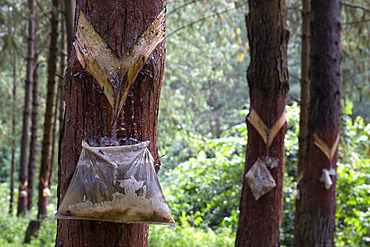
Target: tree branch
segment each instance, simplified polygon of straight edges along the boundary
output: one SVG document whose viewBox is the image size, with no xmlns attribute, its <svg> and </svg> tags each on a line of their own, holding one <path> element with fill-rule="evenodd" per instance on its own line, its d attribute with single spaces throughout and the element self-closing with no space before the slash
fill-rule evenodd
<svg viewBox="0 0 370 247">
<path fill-rule="evenodd" d="M 364 6 L 360 5 L 358 5 L 342 1 L 341 0 L 341 5 L 347 7 L 356 9 L 360 9 L 366 11 L 366 12 L 370 12 L 370 9 Z"/>
<path fill-rule="evenodd" d="M 167 38 L 184 29 L 197 23 L 202 22 L 208 19 L 222 14 L 227 13 L 230 11 L 238 9 L 245 5 L 241 4 L 239 5 L 238 5 L 233 8 L 229 8 L 222 11 L 211 14 L 207 16 L 205 16 L 194 21 L 188 23 L 180 27 L 169 33 L 166 37 Z M 171 14 L 173 12 L 172 10 Z M 246 3 L 245 1 L 244 3 Z"/>
<path fill-rule="evenodd" d="M 368 22 L 370 22 L 370 19 L 362 19 L 364 20 L 360 20 L 349 22 L 343 22 L 342 25 L 347 25 L 360 24 Z"/>
<path fill-rule="evenodd" d="M 167 16 L 169 16 L 179 10 L 187 6 L 188 5 L 193 4 L 191 3 L 196 3 L 196 0 L 192 0 L 187 2 L 186 2 L 178 7 L 177 7 L 168 13 L 167 12 Z"/>
</svg>

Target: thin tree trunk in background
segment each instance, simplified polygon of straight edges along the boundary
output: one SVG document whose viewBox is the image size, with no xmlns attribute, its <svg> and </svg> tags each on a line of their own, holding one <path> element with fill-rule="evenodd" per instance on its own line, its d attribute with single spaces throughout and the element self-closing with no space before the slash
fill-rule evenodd
<svg viewBox="0 0 370 247">
<path fill-rule="evenodd" d="M 307 154 L 302 165 L 303 177 L 298 185 L 300 193 L 300 199 L 296 201 L 295 228 L 295 246 L 334 246 L 336 199 L 336 177 L 337 145 L 339 141 L 339 129 L 341 121 L 341 106 L 340 102 L 341 90 L 341 42 L 340 38 L 341 22 L 341 5 L 339 0 L 311 0 L 311 19 L 310 28 L 311 32 L 310 45 L 310 77 L 311 81 L 308 126 Z M 332 172 L 323 177 L 324 169 Z M 326 178 L 327 184 L 323 183 L 321 178 Z M 333 181 L 330 187 L 330 180 Z"/>
<path fill-rule="evenodd" d="M 73 24 L 74 19 L 75 1 L 76 0 L 64 0 L 64 8 L 66 29 L 67 37 L 66 35 L 67 41 L 67 49 L 68 59 L 70 58 L 72 49 L 73 35 L 73 28 L 74 22 Z"/>
<path fill-rule="evenodd" d="M 114 142 L 128 138 L 133 138 L 140 141 L 151 140 L 149 149 L 154 157 L 158 157 L 157 152 L 157 123 L 159 99 L 164 67 L 165 55 L 164 42 L 160 42 L 142 69 L 144 73 L 136 79 L 131 88 L 121 111 L 116 113 L 99 85 L 94 79 L 81 65 L 76 55 L 75 46 L 69 60 L 64 98 L 66 105 L 65 121 L 63 134 L 61 159 L 62 163 L 59 167 L 58 199 L 60 203 L 66 192 L 74 172 L 81 150 L 82 136 L 93 146 L 99 146 L 104 137 L 108 137 Z M 152 0 L 100 1 L 95 0 L 89 1 L 82 0 L 77 3 L 76 18 L 79 19 L 80 11 L 84 13 L 96 31 L 118 55 L 122 56 L 121 50 L 128 51 L 166 5 L 166 1 Z M 58 220 L 57 241 L 55 246 L 148 246 L 148 225 L 142 224 L 125 224 L 87 220 Z M 159 164 L 159 159 L 155 158 L 155 163 Z"/>
<path fill-rule="evenodd" d="M 65 78 L 66 68 L 64 63 L 63 67 L 63 71 L 61 71 L 61 77 L 62 77 L 58 84 L 59 100 L 59 113 L 58 117 L 59 121 L 58 144 L 58 155 L 57 160 L 58 158 L 57 164 L 60 164 L 61 154 L 61 145 L 63 137 L 64 123 L 64 117 L 65 109 L 63 97 L 63 93 Z M 68 62 L 69 57 L 68 53 L 65 51 L 69 48 L 66 48 L 68 35 L 66 35 L 66 15 L 67 17 L 66 10 L 66 1 L 62 1 L 61 6 L 62 4 L 62 12 L 66 14 L 63 15 L 62 23 L 61 28 L 62 26 L 63 31 L 61 31 L 62 35 L 62 39 L 63 41 L 61 44 L 61 48 L 60 48 L 63 53 L 63 55 L 61 55 L 61 65 L 67 60 Z"/>
<path fill-rule="evenodd" d="M 281 127 L 273 140 L 269 149 L 249 119 L 247 123 L 248 131 L 248 141 L 246 155 L 246 162 L 243 181 L 243 186 L 240 203 L 240 213 L 235 246 L 279 246 L 280 238 L 280 230 L 282 219 L 284 167 L 284 138 L 286 130 L 286 123 Z M 247 118 L 252 119 L 252 108 L 270 130 L 278 121 L 284 117 L 287 93 L 289 88 L 287 64 L 287 47 L 289 32 L 286 23 L 286 5 L 284 0 L 249 0 L 249 13 L 246 19 L 250 49 L 251 61 L 247 73 L 247 77 L 250 90 L 251 104 L 251 110 Z M 263 156 L 278 158 L 278 166 L 269 170 L 276 183 L 276 187 L 256 201 L 245 176 L 257 160 Z"/>
<path fill-rule="evenodd" d="M 39 67 L 38 60 L 38 46 L 36 36 L 35 38 L 34 46 L 35 54 L 34 62 L 35 66 L 34 67 L 32 95 L 32 100 L 31 123 L 31 133 L 30 148 L 28 168 L 29 175 L 28 182 L 28 196 L 27 209 L 30 211 L 33 205 L 34 189 L 35 171 L 37 155 L 37 149 L 38 127 L 38 92 L 39 82 L 38 65 Z M 35 25 L 37 30 L 38 23 L 35 18 Z"/>
<path fill-rule="evenodd" d="M 35 65 L 33 78 L 34 78 L 33 82 L 32 95 L 32 101 L 31 124 L 31 134 L 30 149 L 28 169 L 29 173 L 28 184 L 28 195 L 27 210 L 31 210 L 33 202 L 34 188 L 35 169 L 37 153 L 37 142 L 38 132 L 37 134 L 38 126 L 38 79 L 39 81 L 38 72 L 38 59 L 36 54 L 35 57 Z M 35 44 L 35 52 L 37 50 Z"/>
<path fill-rule="evenodd" d="M 28 198 L 27 194 L 28 186 L 28 163 L 27 165 L 28 157 L 29 140 L 30 120 L 30 114 L 31 96 L 33 76 L 34 66 L 34 57 L 35 53 L 34 49 L 35 35 L 35 9 L 35 5 L 33 0 L 28 0 L 28 6 L 30 11 L 29 16 L 28 42 L 27 63 L 27 72 L 25 84 L 25 93 L 23 115 L 22 139 L 21 144 L 21 156 L 20 160 L 19 181 L 19 189 L 18 204 L 17 215 L 25 215 L 27 208 L 27 202 Z"/>
<path fill-rule="evenodd" d="M 11 157 L 12 155 L 11 162 L 10 183 L 10 194 L 9 209 L 9 213 L 11 216 L 13 212 L 14 192 L 14 184 L 15 162 L 16 141 L 16 124 L 17 126 L 16 117 L 16 108 L 17 98 L 16 93 L 17 95 L 16 74 L 16 57 L 14 54 L 13 75 L 13 83 L 12 96 L 13 100 L 12 113 L 12 130 L 11 151 Z"/>
<path fill-rule="evenodd" d="M 55 107 L 54 116 L 53 129 L 52 152 L 51 163 L 49 181 L 49 187 L 51 185 L 54 167 L 55 153 L 56 155 L 55 145 L 57 141 L 57 135 L 59 138 L 60 134 L 56 135 L 57 125 L 57 118 L 59 121 L 59 131 L 60 133 L 64 109 L 63 105 L 62 92 L 64 80 L 65 64 L 66 59 L 65 58 L 65 28 L 64 15 L 61 15 L 60 30 L 60 35 L 59 58 L 60 56 L 59 71 L 57 93 L 55 101 Z M 64 11 L 64 3 L 62 0 L 61 4 L 62 14 Z"/>
<path fill-rule="evenodd" d="M 57 92 L 55 99 L 54 110 L 53 120 L 52 133 L 52 143 L 51 152 L 50 171 L 48 183 L 49 187 L 51 186 L 53 172 L 54 168 L 55 154 L 56 133 L 57 123 L 57 118 L 59 107 L 59 99 L 60 95 L 59 86 Z M 61 59 L 63 59 L 62 56 Z"/>
<path fill-rule="evenodd" d="M 305 157 L 305 153 L 307 145 L 307 134 L 308 114 L 309 94 L 310 85 L 309 74 L 309 69 L 310 41 L 310 10 L 310 0 L 302 0 L 302 42 L 301 65 L 301 81 L 300 114 L 299 144 L 297 169 L 298 171 L 298 181 L 300 180 L 302 172 L 302 163 Z"/>
<path fill-rule="evenodd" d="M 50 174 L 51 148 L 52 135 L 53 117 L 53 107 L 55 95 L 55 85 L 56 83 L 55 78 L 56 74 L 57 54 L 58 28 L 58 14 L 59 0 L 52 0 L 51 23 L 51 30 L 49 51 L 47 68 L 48 76 L 46 106 L 43 131 L 42 152 L 40 173 L 39 188 L 38 213 L 38 217 L 45 217 L 47 213 L 48 198 L 49 196 L 47 192 L 49 188 L 49 184 L 48 183 Z"/>
</svg>

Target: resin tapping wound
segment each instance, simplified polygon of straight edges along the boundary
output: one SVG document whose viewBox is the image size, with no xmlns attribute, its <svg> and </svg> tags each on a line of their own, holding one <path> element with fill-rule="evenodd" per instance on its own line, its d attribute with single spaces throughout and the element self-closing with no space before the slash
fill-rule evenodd
<svg viewBox="0 0 370 247">
<path fill-rule="evenodd" d="M 333 160 L 335 154 L 338 147 L 339 141 L 339 134 L 338 134 L 336 139 L 332 147 L 330 149 L 329 147 L 325 142 L 325 141 L 318 137 L 318 136 L 315 132 L 314 134 L 314 144 L 324 153 L 327 158 L 331 161 Z"/>
<path fill-rule="evenodd" d="M 117 116 L 121 110 L 132 85 L 136 78 L 140 70 L 158 45 L 164 40 L 165 34 L 165 7 L 147 29 L 143 33 L 129 50 L 122 50 L 119 58 L 113 50 L 95 30 L 82 11 L 79 12 L 79 16 L 74 44 L 78 60 L 81 64 L 95 79 L 103 90 L 105 95 L 112 106 Z"/>
<path fill-rule="evenodd" d="M 257 131 L 268 146 L 269 147 L 272 143 L 276 135 L 280 129 L 281 129 L 285 122 L 285 113 L 284 111 L 270 130 L 263 121 L 258 115 L 254 109 L 251 109 L 251 111 L 247 118 L 248 120 L 251 124 Z"/>
</svg>

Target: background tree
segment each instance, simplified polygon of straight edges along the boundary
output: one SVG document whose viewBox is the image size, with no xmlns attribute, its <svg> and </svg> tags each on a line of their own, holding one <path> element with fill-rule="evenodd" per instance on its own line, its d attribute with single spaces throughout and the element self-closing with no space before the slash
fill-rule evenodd
<svg viewBox="0 0 370 247">
<path fill-rule="evenodd" d="M 279 128 L 275 138 L 268 133 L 267 142 L 273 137 L 270 148 L 265 142 L 253 122 L 250 119 L 247 123 L 248 129 L 248 139 L 242 192 L 240 202 L 240 211 L 238 229 L 236 239 L 236 246 L 279 246 L 280 231 L 282 216 L 284 169 L 284 137 L 287 127 Z M 248 1 L 249 12 L 246 18 L 251 60 L 247 73 L 248 84 L 250 89 L 250 109 L 249 118 L 254 110 L 270 130 L 285 114 L 286 98 L 289 86 L 287 64 L 287 47 L 289 32 L 286 23 L 286 8 L 285 1 L 277 0 L 273 1 Z M 276 187 L 256 201 L 247 182 L 246 175 L 258 158 L 268 156 L 278 158 L 278 167 L 269 169 L 276 183 Z"/>
<path fill-rule="evenodd" d="M 48 76 L 47 91 L 46 106 L 43 131 L 42 152 L 40 172 L 39 183 L 39 193 L 38 208 L 39 210 L 38 217 L 45 217 L 47 214 L 47 208 L 49 193 L 49 180 L 51 164 L 51 152 L 53 129 L 53 107 L 55 99 L 56 70 L 57 60 L 58 25 L 59 0 L 52 0 L 51 23 L 51 27 L 50 40 L 48 60 Z"/>
<path fill-rule="evenodd" d="M 63 11 L 65 18 L 64 18 L 66 29 L 67 48 L 68 58 L 69 60 L 71 53 L 72 49 L 73 33 L 73 22 L 74 18 L 75 2 L 77 1 L 71 0 L 61 0 L 64 1 L 64 7 Z"/>
<path fill-rule="evenodd" d="M 39 86 L 39 75 L 38 71 L 39 67 L 38 62 L 38 56 L 39 55 L 35 54 L 34 64 L 35 63 L 33 75 L 32 98 L 31 122 L 31 133 L 29 153 L 28 168 L 29 177 L 28 178 L 28 191 L 27 210 L 31 210 L 33 204 L 34 186 L 35 173 L 36 167 L 37 149 L 38 127 L 38 100 L 39 94 L 38 90 Z M 37 54 L 37 42 L 35 39 L 35 50 Z"/>
<path fill-rule="evenodd" d="M 303 159 L 304 160 L 307 143 L 307 133 L 308 115 L 309 93 L 310 86 L 309 71 L 309 61 L 310 47 L 309 43 L 310 35 L 310 28 L 309 30 L 310 22 L 310 10 L 311 0 L 302 0 L 302 41 L 301 64 L 301 83 L 300 106 L 300 118 L 299 139 L 298 162 L 297 166 L 298 174 L 301 172 L 302 164 Z"/>
<path fill-rule="evenodd" d="M 27 65 L 27 74 L 25 84 L 26 87 L 25 92 L 24 102 L 23 117 L 23 126 L 22 133 L 21 150 L 20 167 L 19 176 L 19 185 L 18 206 L 17 215 L 24 215 L 27 210 L 27 202 L 28 194 L 27 196 L 28 184 L 28 162 L 29 134 L 29 130 L 31 97 L 32 86 L 34 67 L 35 45 L 34 47 L 35 37 L 35 5 L 34 0 L 29 0 L 28 3 L 29 10 L 28 37 Z"/>
<path fill-rule="evenodd" d="M 10 189 L 9 210 L 10 216 L 13 212 L 14 192 L 14 178 L 16 163 L 15 150 L 16 152 L 16 138 L 15 140 L 16 132 L 16 125 L 17 127 L 16 118 L 16 114 L 17 88 L 17 84 L 16 63 L 16 56 L 14 55 L 13 76 L 13 84 L 12 97 L 13 101 L 12 114 L 12 138 L 13 136 L 11 143 L 11 161 L 10 182 Z"/>
<path fill-rule="evenodd" d="M 164 43 L 161 42 L 147 61 L 129 91 L 122 110 L 116 112 L 109 101 L 104 92 L 92 75 L 86 72 L 81 65 L 76 54 L 78 48 L 74 45 L 69 63 L 64 99 L 66 103 L 65 127 L 63 131 L 62 154 L 62 163 L 59 168 L 59 199 L 64 196 L 76 166 L 81 150 L 82 136 L 93 146 L 104 145 L 104 140 L 110 140 L 117 145 L 120 140 L 132 138 L 142 141 L 147 140 L 151 141 L 149 148 L 155 158 L 155 163 L 160 164 L 157 149 L 157 119 L 160 89 L 164 66 Z M 76 9 L 76 20 L 84 13 L 95 30 L 107 43 L 102 49 L 112 49 L 118 58 L 124 56 L 134 46 L 138 39 L 166 6 L 166 1 L 121 1 L 78 1 Z M 141 224 L 123 224 L 83 220 L 58 220 L 57 245 L 92 246 L 127 246 L 131 245 L 140 246 L 147 246 L 148 226 Z M 140 57 L 138 64 L 138 69 L 142 66 Z M 123 91 L 117 91 L 116 99 Z M 112 78 L 120 82 L 117 77 Z M 75 34 L 78 27 L 75 26 Z M 93 47 L 97 49 L 102 47 Z"/>
<path fill-rule="evenodd" d="M 311 81 L 308 126 L 308 135 L 307 154 L 303 162 L 299 178 L 298 188 L 300 192 L 300 199 L 296 201 L 296 212 L 294 237 L 296 246 L 334 246 L 336 195 L 337 164 L 337 149 L 339 141 L 339 130 L 341 119 L 341 40 L 340 36 L 341 24 L 341 6 L 339 0 L 324 1 L 320 0 L 311 0 L 311 6 L 312 10 L 311 14 L 310 65 L 310 75 Z"/>
<path fill-rule="evenodd" d="M 62 124 L 64 113 L 64 103 L 62 95 L 63 88 L 64 84 L 65 64 L 67 56 L 66 49 L 66 42 L 65 35 L 66 37 L 65 24 L 65 16 L 66 15 L 62 14 L 60 20 L 60 25 L 59 56 L 60 60 L 59 65 L 59 69 L 57 89 L 57 93 L 55 99 L 54 119 L 52 133 L 52 140 L 51 157 L 49 182 L 48 182 L 50 188 L 53 179 L 53 175 L 55 159 L 56 151 L 56 142 L 58 142 L 60 136 L 60 132 L 62 128 Z M 63 14 L 65 9 L 64 5 L 64 1 L 60 3 L 61 7 L 61 11 Z M 58 133 L 56 132 L 58 128 Z M 59 126 L 56 124 L 59 123 Z"/>
</svg>

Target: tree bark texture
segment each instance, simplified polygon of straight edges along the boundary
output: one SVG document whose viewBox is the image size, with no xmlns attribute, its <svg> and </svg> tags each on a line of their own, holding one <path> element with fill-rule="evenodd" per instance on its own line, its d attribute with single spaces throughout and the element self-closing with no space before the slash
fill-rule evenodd
<svg viewBox="0 0 370 247">
<path fill-rule="evenodd" d="M 165 56 L 164 42 L 161 42 L 144 65 L 132 86 L 122 109 L 116 119 L 114 110 L 97 81 L 80 65 L 74 46 L 69 60 L 64 93 L 64 98 L 66 105 L 59 175 L 58 198 L 60 203 L 64 196 L 71 180 L 80 155 L 82 138 L 86 139 L 91 146 L 101 146 L 102 140 L 110 140 L 115 143 L 120 140 L 131 138 L 141 141 L 150 140 L 149 149 L 154 157 L 155 163 L 159 164 L 157 145 L 157 121 L 161 82 L 163 75 Z M 94 0 L 90 1 L 82 0 L 77 2 L 76 12 L 76 21 L 79 18 L 79 11 L 83 12 L 96 31 L 115 52 L 120 57 L 123 46 L 125 51 L 132 47 L 140 36 L 149 26 L 166 5 L 166 1 L 150 0 L 100 1 Z M 124 224 L 86 220 L 58 220 L 58 226 L 56 246 L 147 246 L 148 232 L 148 226 L 143 224 Z M 77 23 L 75 20 L 75 33 Z"/>
<path fill-rule="evenodd" d="M 307 154 L 302 167 L 303 176 L 298 185 L 300 193 L 300 200 L 296 200 L 295 229 L 295 246 L 334 246 L 336 198 L 336 175 L 330 175 L 333 183 L 329 189 L 325 189 L 324 183 L 320 181 L 324 169 L 334 169 L 336 172 L 337 151 L 336 142 L 338 142 L 339 129 L 341 120 L 341 106 L 340 102 L 341 90 L 341 45 L 340 41 L 341 19 L 341 6 L 339 0 L 311 0 L 311 20 L 310 27 L 311 31 L 310 46 L 310 77 L 311 79 L 309 113 L 308 120 L 308 135 Z M 324 141 L 333 154 L 331 160 L 317 147 L 318 138 Z"/>
<path fill-rule="evenodd" d="M 16 128 L 17 124 L 16 117 L 17 92 L 16 77 L 17 79 L 16 68 L 16 57 L 14 53 L 13 75 L 13 82 L 12 97 L 13 101 L 12 110 L 12 129 L 11 150 L 11 161 L 10 182 L 10 192 L 9 209 L 9 213 L 11 216 L 13 212 L 14 192 L 14 176 L 16 163 L 15 159 L 16 143 Z"/>
<path fill-rule="evenodd" d="M 29 16 L 28 31 L 27 68 L 25 86 L 25 93 L 23 115 L 23 125 L 22 130 L 21 151 L 20 166 L 19 175 L 19 189 L 18 204 L 17 215 L 24 215 L 27 210 L 27 202 L 28 198 L 27 194 L 28 186 L 28 155 L 29 141 L 30 119 L 30 114 L 31 96 L 33 76 L 34 66 L 34 59 L 35 53 L 34 49 L 35 35 L 35 5 L 34 0 L 28 0 L 28 6 L 30 11 Z"/>
<path fill-rule="evenodd" d="M 279 246 L 283 204 L 284 154 L 284 138 L 286 130 L 286 124 L 279 130 L 271 145 L 268 149 L 264 141 L 254 127 L 247 120 L 248 134 L 248 140 L 242 193 L 240 203 L 240 213 L 236 241 L 236 246 Z M 272 127 L 285 111 L 286 98 L 289 87 L 287 64 L 287 45 L 289 33 L 286 23 L 286 6 L 285 1 L 278 0 L 270 1 L 253 0 L 248 2 L 249 6 L 249 13 L 246 18 L 251 60 L 247 73 L 247 77 L 250 90 L 251 103 L 250 107 L 255 110 L 258 115 L 268 128 Z M 276 183 L 276 187 L 256 201 L 252 193 L 245 177 L 247 173 L 259 157 L 267 155 L 278 159 L 278 167 L 269 169 Z"/>
<path fill-rule="evenodd" d="M 31 132 L 30 147 L 29 158 L 28 169 L 29 173 L 28 182 L 28 193 L 27 210 L 31 210 L 33 203 L 34 188 L 35 170 L 37 154 L 37 142 L 38 132 L 37 134 L 38 126 L 38 79 L 39 81 L 38 73 L 38 69 L 37 54 L 35 57 L 35 65 L 33 77 L 34 78 L 33 82 L 32 93 L 32 100 L 31 123 Z M 37 46 L 35 45 L 35 51 Z"/>
<path fill-rule="evenodd" d="M 70 58 L 72 49 L 73 35 L 73 23 L 74 17 L 75 1 L 73 0 L 61 0 L 65 2 L 64 3 L 65 23 L 67 36 L 67 49 L 68 59 Z"/>
<path fill-rule="evenodd" d="M 306 154 L 305 153 L 307 145 L 308 114 L 309 94 L 310 87 L 309 70 L 310 43 L 310 13 L 311 9 L 310 4 L 311 0 L 302 0 L 302 41 L 301 64 L 301 78 L 300 117 L 299 141 L 298 160 L 297 168 L 298 180 L 300 180 L 300 174 L 302 174 L 302 163 Z"/>
<path fill-rule="evenodd" d="M 59 0 L 52 0 L 51 23 L 51 29 L 49 51 L 47 69 L 48 75 L 47 90 L 46 107 L 45 111 L 43 131 L 42 152 L 40 172 L 39 185 L 38 217 L 45 217 L 47 214 L 48 197 L 47 193 L 43 193 L 45 189 L 49 189 L 49 180 L 50 172 L 52 132 L 53 122 L 53 108 L 55 96 L 55 86 L 56 82 L 55 78 L 56 74 L 57 56 L 58 27 L 58 22 Z"/>
</svg>

